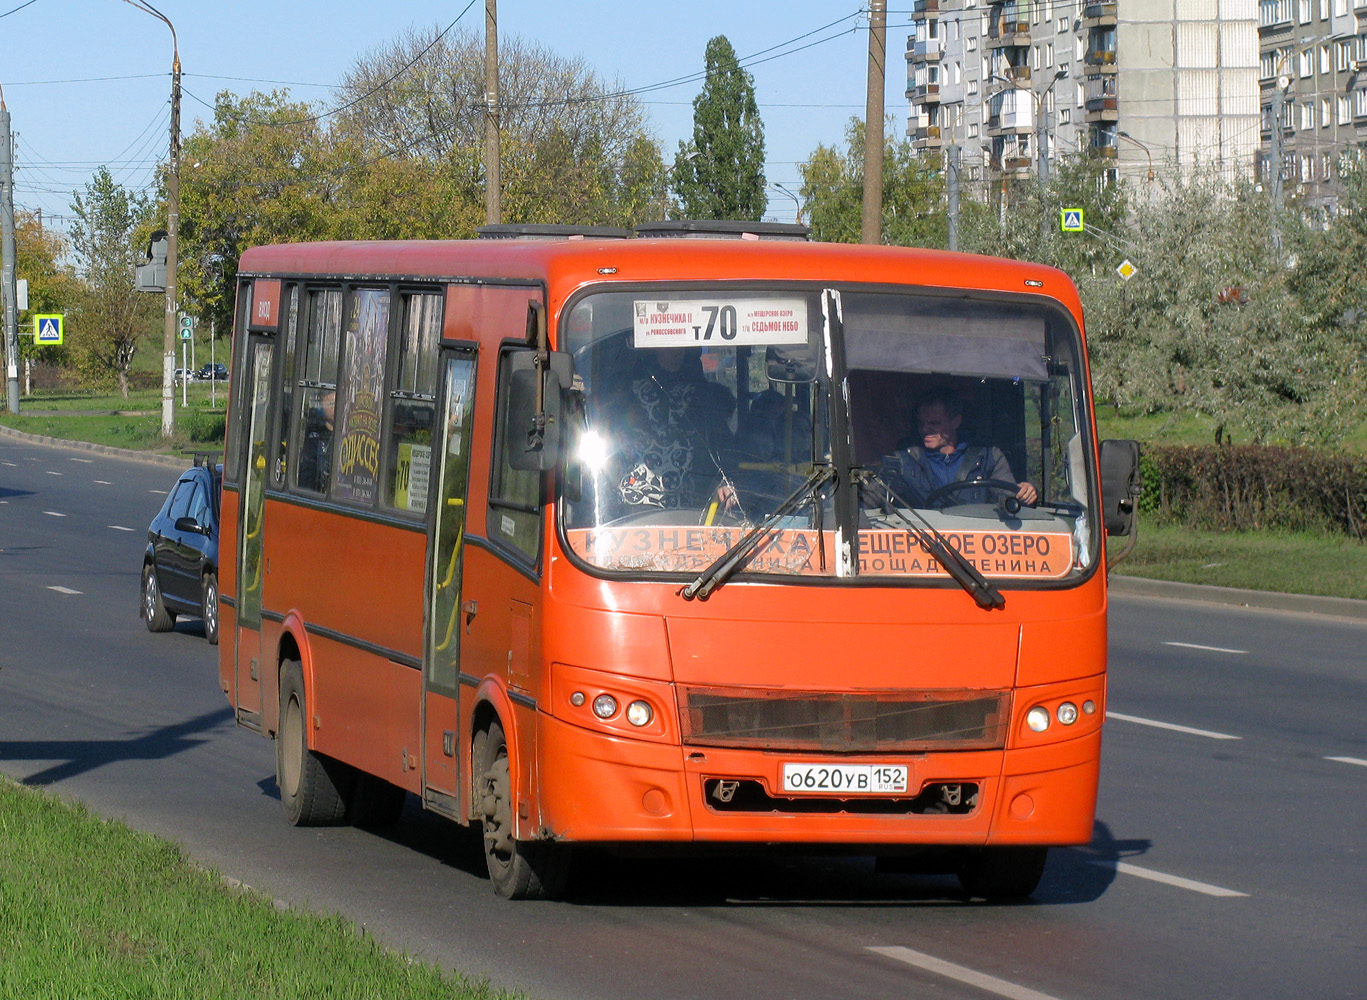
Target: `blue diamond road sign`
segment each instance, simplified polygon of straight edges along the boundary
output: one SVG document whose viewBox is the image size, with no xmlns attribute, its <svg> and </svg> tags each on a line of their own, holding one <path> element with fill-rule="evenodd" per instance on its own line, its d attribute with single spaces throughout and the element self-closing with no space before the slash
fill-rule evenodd
<svg viewBox="0 0 1367 1000">
<path fill-rule="evenodd" d="M 1081 232 L 1085 231 L 1084 218 L 1084 210 L 1080 208 L 1069 208 L 1061 210 L 1061 231 L 1066 232 Z"/>
</svg>

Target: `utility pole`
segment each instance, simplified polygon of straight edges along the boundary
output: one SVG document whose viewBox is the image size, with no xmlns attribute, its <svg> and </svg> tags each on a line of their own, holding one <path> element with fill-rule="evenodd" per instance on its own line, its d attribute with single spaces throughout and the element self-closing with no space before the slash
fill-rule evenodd
<svg viewBox="0 0 1367 1000">
<path fill-rule="evenodd" d="M 886 24 L 887 0 L 870 0 L 869 17 L 870 21 L 865 132 L 863 204 L 862 209 L 861 242 L 865 244 L 879 244 L 881 240 L 881 219 L 884 145 L 883 135 L 886 49 Z"/>
<path fill-rule="evenodd" d="M 485 77 L 486 124 L 485 137 L 486 183 L 486 222 L 490 225 L 501 224 L 501 156 L 498 120 L 499 89 L 498 74 L 497 17 L 497 0 L 486 0 Z"/>
<path fill-rule="evenodd" d="M 1283 182 L 1283 145 L 1284 139 L 1282 127 L 1285 88 L 1289 87 L 1290 81 L 1286 75 L 1280 75 L 1276 81 L 1273 90 L 1272 118 L 1270 135 L 1271 157 L 1271 173 L 1270 182 L 1271 204 L 1273 214 L 1272 227 L 1273 246 L 1277 249 L 1281 249 L 1280 219 L 1284 203 Z"/>
<path fill-rule="evenodd" d="M 13 161 L 10 117 L 0 89 L 0 227 L 3 231 L 3 273 L 4 335 L 7 372 L 7 397 L 9 411 L 14 414 L 19 414 L 18 347 L 17 316 L 15 223 L 13 203 Z"/>
<path fill-rule="evenodd" d="M 959 196 L 960 190 L 960 148 L 956 142 L 951 142 L 946 151 L 946 172 L 948 223 L 948 250 L 958 251 Z"/>
</svg>

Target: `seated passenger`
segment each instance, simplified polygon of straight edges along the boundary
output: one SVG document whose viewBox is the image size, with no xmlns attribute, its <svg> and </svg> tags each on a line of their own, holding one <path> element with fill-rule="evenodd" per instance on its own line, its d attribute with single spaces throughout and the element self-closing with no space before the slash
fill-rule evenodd
<svg viewBox="0 0 1367 1000">
<path fill-rule="evenodd" d="M 616 445 L 615 466 L 611 474 L 616 480 L 603 485 L 610 493 L 615 484 L 618 504 L 624 513 L 645 509 L 703 509 L 717 497 L 725 477 L 718 456 L 732 444 L 729 423 L 736 404 L 728 389 L 704 379 L 697 353 L 685 347 L 642 350 L 643 362 L 597 411 L 595 423 Z"/>
<path fill-rule="evenodd" d="M 316 407 L 310 411 L 306 423 L 304 437 L 301 447 L 297 484 L 301 488 L 320 493 L 327 493 L 330 476 L 330 453 L 334 430 L 336 390 L 327 389 L 319 395 Z"/>
<path fill-rule="evenodd" d="M 1025 505 L 1035 504 L 1039 493 L 1031 483 L 1016 479 L 1004 454 L 996 447 L 971 445 L 959 439 L 959 430 L 963 417 L 962 403 L 955 392 L 943 391 L 933 393 L 921 399 L 917 407 L 918 437 L 905 439 L 891 455 L 884 458 L 882 466 L 883 477 L 892 491 L 914 506 L 940 507 L 956 504 L 992 502 L 1007 492 L 1002 489 L 966 486 L 936 494 L 937 490 L 955 483 L 990 479 L 1016 484 L 1015 495 Z"/>
</svg>

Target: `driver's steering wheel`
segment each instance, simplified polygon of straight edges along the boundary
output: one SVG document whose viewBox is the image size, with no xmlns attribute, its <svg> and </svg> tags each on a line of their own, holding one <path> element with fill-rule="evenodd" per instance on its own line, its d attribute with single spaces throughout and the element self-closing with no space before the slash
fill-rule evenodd
<svg viewBox="0 0 1367 1000">
<path fill-rule="evenodd" d="M 1006 490 L 1013 496 L 1020 490 L 1020 484 L 998 479 L 981 478 L 950 482 L 931 491 L 925 498 L 925 505 L 934 506 L 936 501 L 962 490 L 973 488 L 992 488 Z"/>
</svg>

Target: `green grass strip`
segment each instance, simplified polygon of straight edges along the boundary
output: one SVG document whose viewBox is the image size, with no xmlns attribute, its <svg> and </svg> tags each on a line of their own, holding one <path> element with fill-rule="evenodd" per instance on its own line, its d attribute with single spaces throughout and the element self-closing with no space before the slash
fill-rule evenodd
<svg viewBox="0 0 1367 1000">
<path fill-rule="evenodd" d="M 341 1000 L 509 997 L 506 993 L 394 953 L 344 919 L 280 910 L 261 893 L 233 889 L 216 874 L 194 866 L 175 845 L 106 820 L 48 794 L 0 779 L 0 997 L 23 997 L 27 1000 L 102 998 L 326 998 Z"/>
</svg>

